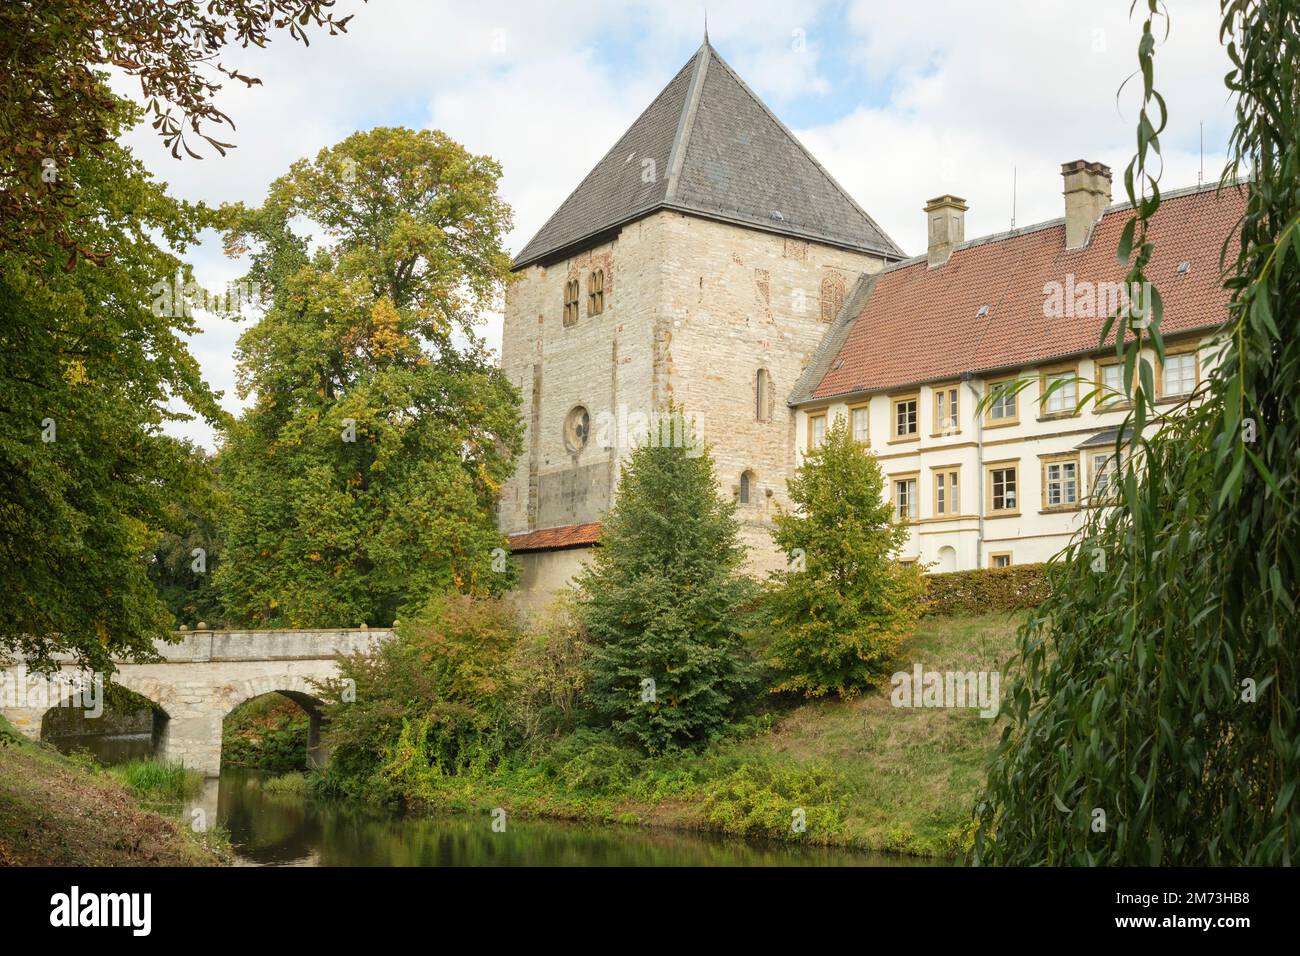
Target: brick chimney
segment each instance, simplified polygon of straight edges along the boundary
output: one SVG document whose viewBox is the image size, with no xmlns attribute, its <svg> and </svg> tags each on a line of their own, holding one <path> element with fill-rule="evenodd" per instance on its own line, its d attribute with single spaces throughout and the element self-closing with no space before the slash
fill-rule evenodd
<svg viewBox="0 0 1300 956">
<path fill-rule="evenodd" d="M 945 194 L 930 200 L 924 208 L 928 223 L 928 243 L 927 258 L 929 267 L 941 266 L 947 261 L 955 245 L 964 240 L 964 217 L 968 207 L 963 199 L 953 195 Z"/>
<path fill-rule="evenodd" d="M 1087 244 L 1092 230 L 1111 201 L 1112 174 L 1110 168 L 1101 163 L 1078 160 L 1061 165 L 1064 185 L 1066 232 L 1066 249 L 1081 248 Z"/>
</svg>

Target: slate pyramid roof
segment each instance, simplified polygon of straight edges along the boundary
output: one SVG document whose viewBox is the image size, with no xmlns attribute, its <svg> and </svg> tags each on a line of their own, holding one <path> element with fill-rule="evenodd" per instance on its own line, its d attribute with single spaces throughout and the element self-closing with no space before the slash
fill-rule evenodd
<svg viewBox="0 0 1300 956">
<path fill-rule="evenodd" d="M 599 240 L 620 226 L 660 209 L 669 209 L 896 259 L 904 254 L 734 72 L 707 40 L 563 203 L 515 259 L 514 268 L 557 259 Z"/>
</svg>

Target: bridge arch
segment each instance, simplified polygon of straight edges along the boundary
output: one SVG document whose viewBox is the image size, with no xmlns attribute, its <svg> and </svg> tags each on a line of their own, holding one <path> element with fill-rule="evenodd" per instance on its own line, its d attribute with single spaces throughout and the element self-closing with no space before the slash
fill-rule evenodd
<svg viewBox="0 0 1300 956">
<path fill-rule="evenodd" d="M 323 703 L 310 675 L 298 673 L 284 673 L 258 676 L 228 683 L 225 687 L 222 701 L 226 714 L 247 701 L 271 693 L 282 694 L 297 703 L 310 713 L 314 710 L 319 711 Z M 324 679 L 327 675 L 322 673 L 319 679 Z"/>
<path fill-rule="evenodd" d="M 87 748 L 100 760 L 136 759 L 159 754 L 169 715 L 159 700 L 162 688 L 148 683 L 141 688 L 145 693 L 117 681 L 108 681 L 65 668 L 59 675 L 53 675 L 48 686 L 48 707 L 34 717 L 34 734 L 62 749 Z"/>
<path fill-rule="evenodd" d="M 324 724 L 323 703 L 315 682 L 331 675 L 323 673 L 317 678 L 299 673 L 284 673 L 258 676 L 233 682 L 224 687 L 222 722 L 237 708 L 249 701 L 272 694 L 283 696 L 298 705 L 308 716 L 308 732 L 306 758 L 308 767 L 319 769 L 324 767 L 327 755 L 322 745 L 321 736 Z"/>
</svg>

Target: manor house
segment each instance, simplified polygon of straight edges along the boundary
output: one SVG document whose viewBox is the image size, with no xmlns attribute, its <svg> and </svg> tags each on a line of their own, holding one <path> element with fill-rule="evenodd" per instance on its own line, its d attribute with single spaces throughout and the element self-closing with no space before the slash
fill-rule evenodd
<svg viewBox="0 0 1300 956">
<path fill-rule="evenodd" d="M 1101 326 L 1125 288 L 1114 250 L 1130 209 L 1112 203 L 1111 172 L 1101 164 L 1079 160 L 1063 164 L 1064 217 L 982 239 L 965 239 L 963 199 L 945 194 L 924 204 L 929 236 L 926 253 L 909 258 L 743 82 L 707 40 L 520 252 L 506 302 L 501 367 L 522 394 L 526 448 L 500 499 L 499 521 L 524 569 L 519 596 L 534 608 L 569 581 L 595 545 L 628 452 L 627 420 L 645 420 L 672 404 L 684 409 L 712 448 L 722 493 L 736 499 L 753 570 L 759 574 L 783 563 L 768 535 L 775 505 L 787 503 L 786 482 L 838 417 L 882 462 L 891 503 L 911 531 L 902 559 L 942 571 L 1046 560 L 1067 542 L 1084 509 L 1107 500 L 1116 430 L 1124 418 L 1123 375 L 1111 349 L 1098 348 Z M 1167 355 L 1155 368 L 1160 398 L 1172 408 L 1192 394 L 1205 376 L 1209 337 L 1226 316 L 1218 255 L 1245 203 L 1238 190 L 1208 188 L 1166 194 L 1149 231 L 1157 253 L 1148 272 L 1162 294 Z"/>
</svg>

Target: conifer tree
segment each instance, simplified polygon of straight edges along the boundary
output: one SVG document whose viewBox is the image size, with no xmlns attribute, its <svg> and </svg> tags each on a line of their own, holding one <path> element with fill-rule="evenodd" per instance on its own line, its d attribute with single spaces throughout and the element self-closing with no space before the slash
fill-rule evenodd
<svg viewBox="0 0 1300 956">
<path fill-rule="evenodd" d="M 632 453 L 620 481 L 616 502 L 605 518 L 601 544 L 580 580 L 582 614 L 595 646 L 589 663 L 588 700 L 599 719 L 649 752 L 658 753 L 708 738 L 727 724 L 739 697 L 754 685 L 752 665 L 744 658 L 742 636 L 743 609 L 757 594 L 757 584 L 741 573 L 745 550 L 739 541 L 734 502 L 720 499 L 712 458 L 693 438 L 665 425 Z M 682 424 L 679 412 L 669 416 Z"/>
<path fill-rule="evenodd" d="M 778 511 L 773 538 L 789 559 L 788 569 L 774 574 L 765 617 L 773 633 L 768 659 L 779 676 L 774 691 L 797 691 L 814 698 L 834 692 L 845 699 L 872 685 L 884 673 L 904 636 L 911 632 L 921 609 L 922 582 L 918 569 L 899 564 L 894 558 L 907 539 L 907 526 L 892 521 L 892 505 L 884 494 L 884 478 L 875 457 L 851 437 L 842 419 L 837 419 L 820 447 L 810 452 L 788 487 L 794 511 Z"/>
</svg>

